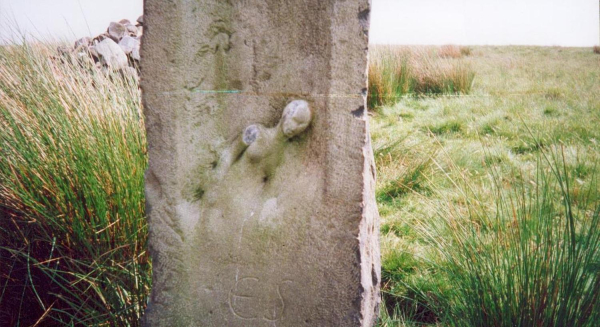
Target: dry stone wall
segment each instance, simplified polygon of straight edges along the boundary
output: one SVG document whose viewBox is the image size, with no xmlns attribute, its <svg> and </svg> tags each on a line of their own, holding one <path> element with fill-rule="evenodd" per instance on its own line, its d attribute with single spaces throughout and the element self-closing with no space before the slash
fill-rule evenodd
<svg viewBox="0 0 600 327">
<path fill-rule="evenodd" d="M 134 24 L 126 19 L 116 22 L 111 22 L 105 32 L 95 37 L 84 37 L 75 41 L 73 47 L 69 48 L 63 47 L 59 48 L 59 52 L 70 56 L 74 54 L 77 57 L 89 57 L 94 60 L 98 69 L 117 69 L 137 76 L 139 72 L 140 51 L 141 39 L 143 32 L 143 16 L 140 16 Z"/>
</svg>

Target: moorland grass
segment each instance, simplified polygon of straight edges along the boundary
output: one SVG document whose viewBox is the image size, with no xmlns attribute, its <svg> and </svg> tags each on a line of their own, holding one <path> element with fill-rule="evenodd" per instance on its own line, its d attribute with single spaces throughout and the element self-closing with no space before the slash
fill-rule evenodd
<svg viewBox="0 0 600 327">
<path fill-rule="evenodd" d="M 600 67 L 597 56 L 586 48 L 530 47 L 473 47 L 471 56 L 462 58 L 478 75 L 469 96 L 439 97 L 408 97 L 377 109 L 371 121 L 378 176 L 377 191 L 382 222 L 381 232 L 383 289 L 386 309 L 380 324 L 390 326 L 434 325 L 477 326 L 593 326 L 598 320 L 598 239 L 600 232 L 597 215 L 599 202 L 596 163 L 600 160 L 598 124 L 600 120 Z"/>
<path fill-rule="evenodd" d="M 421 224 L 421 231 L 440 253 L 441 260 L 433 265 L 447 276 L 453 291 L 437 295 L 447 310 L 442 318 L 445 324 L 451 326 L 596 326 L 600 318 L 600 208 L 597 179 L 593 178 L 575 192 L 574 184 L 578 183 L 573 170 L 568 170 L 563 149 L 544 150 L 538 155 L 534 175 L 525 175 L 513 180 L 508 188 L 504 183 L 508 176 L 497 173 L 492 168 L 490 173 L 494 192 L 494 207 L 482 205 L 477 193 L 472 194 L 468 187 L 461 191 L 467 195 L 466 212 L 450 201 L 448 206 L 438 207 L 437 223 Z M 464 184 L 457 181 L 457 188 Z"/>
<path fill-rule="evenodd" d="M 588 326 L 598 317 L 598 237 L 597 174 L 600 106 L 598 57 L 586 49 L 515 47 L 473 47 L 469 56 L 442 58 L 433 54 L 421 61 L 400 52 L 371 52 L 370 104 L 379 106 L 371 125 L 378 172 L 377 196 L 382 219 L 381 234 L 384 302 L 380 324 L 384 326 L 454 325 L 459 326 L 559 326 L 564 322 Z M 144 131 L 137 84 L 116 72 L 102 72 L 75 58 L 59 58 L 50 46 L 23 46 L 0 47 L 0 318 L 9 325 L 90 325 L 137 326 L 150 288 L 150 264 L 145 247 L 147 231 L 144 218 L 143 173 L 146 164 Z M 420 76 L 435 76 L 437 69 L 455 69 L 459 64 L 469 68 L 459 74 L 471 97 L 414 97 Z M 423 87 L 423 94 L 438 94 Z M 454 90 L 443 86 L 434 90 Z"/>
<path fill-rule="evenodd" d="M 117 72 L 97 70 L 90 59 L 58 54 L 53 46 L 36 44 L 0 46 L 0 321 L 6 326 L 94 325 L 135 326 L 144 310 L 150 283 L 150 265 L 146 247 L 147 230 L 144 214 L 143 176 L 146 164 L 146 149 L 139 90 L 136 81 Z"/>
</svg>

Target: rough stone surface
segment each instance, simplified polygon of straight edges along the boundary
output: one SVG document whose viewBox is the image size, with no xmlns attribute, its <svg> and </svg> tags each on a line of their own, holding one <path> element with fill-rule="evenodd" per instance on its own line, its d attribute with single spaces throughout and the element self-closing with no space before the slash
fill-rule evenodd
<svg viewBox="0 0 600 327">
<path fill-rule="evenodd" d="M 125 54 L 129 54 L 133 52 L 136 48 L 139 54 L 140 41 L 137 38 L 129 36 L 124 36 L 119 43 L 119 45 L 122 49 Z"/>
<path fill-rule="evenodd" d="M 148 142 L 149 166 L 146 176 L 146 195 L 153 262 L 153 283 L 151 299 L 143 321 L 148 326 L 370 326 L 375 322 L 379 299 L 380 268 L 378 237 L 378 216 L 374 198 L 375 173 L 365 111 L 369 6 L 369 0 L 266 0 L 244 1 L 201 0 L 146 0 L 142 49 L 142 85 Z"/>
<path fill-rule="evenodd" d="M 107 32 L 110 38 L 114 40 L 115 42 L 119 42 L 123 37 L 127 35 L 128 31 L 126 26 L 124 24 L 113 22 L 111 22 L 107 30 Z"/>
<path fill-rule="evenodd" d="M 132 35 L 137 36 L 138 32 L 138 27 L 132 24 L 127 24 L 126 27 L 130 35 Z"/>
<path fill-rule="evenodd" d="M 123 68 L 129 65 L 128 64 L 127 57 L 120 46 L 111 39 L 107 38 L 100 42 L 94 47 L 94 51 L 98 56 L 102 63 L 112 68 Z"/>
<path fill-rule="evenodd" d="M 134 60 L 138 62 L 141 60 L 140 50 L 140 46 L 136 47 L 135 47 L 130 54 L 130 57 Z"/>
<path fill-rule="evenodd" d="M 78 39 L 74 44 L 74 48 L 76 49 L 83 46 L 86 47 L 88 47 L 92 41 L 93 40 L 89 37 L 85 37 Z"/>
<path fill-rule="evenodd" d="M 93 44 L 96 44 L 110 37 L 109 36 L 107 33 L 102 33 L 93 38 L 92 41 Z"/>
</svg>

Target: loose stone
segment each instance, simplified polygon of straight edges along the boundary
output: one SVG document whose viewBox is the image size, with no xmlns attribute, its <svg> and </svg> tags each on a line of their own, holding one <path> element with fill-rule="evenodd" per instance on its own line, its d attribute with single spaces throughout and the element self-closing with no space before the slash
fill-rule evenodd
<svg viewBox="0 0 600 327">
<path fill-rule="evenodd" d="M 97 53 L 102 63 L 110 67 L 118 69 L 128 66 L 127 57 L 120 46 L 111 39 L 107 38 L 99 43 L 94 47 L 95 53 Z"/>
<path fill-rule="evenodd" d="M 111 22 L 107 30 L 109 37 L 114 40 L 112 41 L 118 42 L 125 36 L 126 36 L 128 31 L 127 30 L 126 26 L 120 23 L 112 22 Z"/>
</svg>

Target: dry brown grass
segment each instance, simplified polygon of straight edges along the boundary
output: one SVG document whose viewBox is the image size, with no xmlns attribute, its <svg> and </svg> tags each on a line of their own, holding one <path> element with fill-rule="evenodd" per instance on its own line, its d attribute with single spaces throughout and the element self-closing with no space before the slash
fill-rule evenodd
<svg viewBox="0 0 600 327">
<path fill-rule="evenodd" d="M 461 49 L 459 46 L 455 45 L 444 45 L 439 48 L 438 52 L 438 56 L 442 58 L 458 58 L 462 57 Z"/>
<path fill-rule="evenodd" d="M 413 87 L 416 94 L 464 94 L 469 93 L 474 76 L 474 72 L 466 63 L 446 60 L 422 54 L 413 59 L 412 67 L 414 80 Z"/>
<path fill-rule="evenodd" d="M 460 58 L 466 56 L 470 56 L 472 52 L 471 48 L 467 46 L 448 45 L 444 45 L 439 48 L 438 52 L 438 56 L 442 58 Z"/>
<path fill-rule="evenodd" d="M 594 46 L 593 48 L 593 52 L 597 54 L 600 54 L 600 46 Z"/>
</svg>

